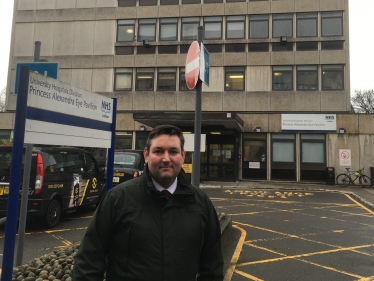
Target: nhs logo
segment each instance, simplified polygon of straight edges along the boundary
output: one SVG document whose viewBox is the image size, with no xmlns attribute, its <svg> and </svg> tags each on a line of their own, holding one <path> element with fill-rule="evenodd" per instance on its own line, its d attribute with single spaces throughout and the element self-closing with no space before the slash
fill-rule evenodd
<svg viewBox="0 0 374 281">
<path fill-rule="evenodd" d="M 102 101 L 101 107 L 102 117 L 107 118 L 109 118 L 109 114 L 111 113 L 111 103 L 106 101 Z"/>
<path fill-rule="evenodd" d="M 326 115 L 325 117 L 325 121 L 329 122 L 333 122 L 335 118 L 335 117 L 330 115 Z"/>
</svg>

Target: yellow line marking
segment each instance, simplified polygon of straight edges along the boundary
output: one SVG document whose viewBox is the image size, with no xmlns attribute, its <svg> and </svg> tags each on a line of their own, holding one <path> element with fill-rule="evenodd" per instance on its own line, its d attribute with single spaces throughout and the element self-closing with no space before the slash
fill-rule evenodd
<svg viewBox="0 0 374 281">
<path fill-rule="evenodd" d="M 374 215 L 374 212 L 365 206 L 353 199 L 350 195 L 346 194 L 344 195 L 347 197 L 352 201 L 367 211 L 373 215 Z"/>
<path fill-rule="evenodd" d="M 89 178 L 86 182 L 85 189 L 84 187 L 84 192 L 81 200 L 80 205 L 82 205 L 83 201 L 84 200 L 87 188 L 90 181 Z"/>
<path fill-rule="evenodd" d="M 241 232 L 241 236 L 239 240 L 236 248 L 232 257 L 230 264 L 230 266 L 227 271 L 224 277 L 224 280 L 222 281 L 230 281 L 234 272 L 235 268 L 241 252 L 246 236 L 246 231 L 243 229 L 235 225 L 232 227 L 234 227 L 240 230 Z"/>
<path fill-rule="evenodd" d="M 253 276 L 242 271 L 240 271 L 236 269 L 235 271 L 236 273 L 241 275 L 251 280 L 256 281 L 263 281 L 263 280 Z"/>
</svg>

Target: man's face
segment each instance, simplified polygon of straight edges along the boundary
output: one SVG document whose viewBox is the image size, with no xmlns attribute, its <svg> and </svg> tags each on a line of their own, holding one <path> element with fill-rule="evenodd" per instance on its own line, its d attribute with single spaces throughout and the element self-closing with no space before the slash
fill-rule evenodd
<svg viewBox="0 0 374 281">
<path fill-rule="evenodd" d="M 151 175 L 159 184 L 165 188 L 168 188 L 175 180 L 181 169 L 181 165 L 184 163 L 185 155 L 185 151 L 181 149 L 181 144 L 180 140 L 178 136 L 172 135 L 173 136 L 165 135 L 160 135 L 151 140 L 151 145 L 149 151 L 145 147 L 144 151 L 144 155 L 146 163 L 148 163 L 148 168 Z"/>
</svg>

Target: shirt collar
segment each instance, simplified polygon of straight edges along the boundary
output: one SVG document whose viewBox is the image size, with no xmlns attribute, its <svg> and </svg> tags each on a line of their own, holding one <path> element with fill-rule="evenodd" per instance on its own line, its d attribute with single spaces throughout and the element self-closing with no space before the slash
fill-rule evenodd
<svg viewBox="0 0 374 281">
<path fill-rule="evenodd" d="M 156 189 L 161 192 L 163 190 L 168 190 L 172 195 L 175 191 L 177 186 L 177 177 L 174 182 L 170 187 L 166 189 L 164 188 L 151 177 L 153 183 Z"/>
</svg>

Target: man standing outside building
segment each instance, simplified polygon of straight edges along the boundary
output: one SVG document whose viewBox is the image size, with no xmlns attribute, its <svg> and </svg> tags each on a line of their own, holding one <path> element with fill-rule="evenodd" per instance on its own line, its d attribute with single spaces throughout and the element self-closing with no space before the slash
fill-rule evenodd
<svg viewBox="0 0 374 281">
<path fill-rule="evenodd" d="M 142 176 L 123 183 L 115 187 L 107 193 L 99 205 L 92 219 L 75 258 L 74 271 L 74 281 L 102 281 L 105 271 L 107 281 L 119 280 L 134 281 L 190 281 L 194 280 L 205 281 L 223 281 L 223 264 L 221 248 L 220 226 L 216 212 L 210 200 L 204 192 L 198 188 L 191 185 L 187 176 L 181 167 L 185 159 L 184 142 L 183 134 L 179 128 L 171 125 L 162 125 L 155 128 L 150 132 L 144 152 L 146 165 Z"/>
</svg>

